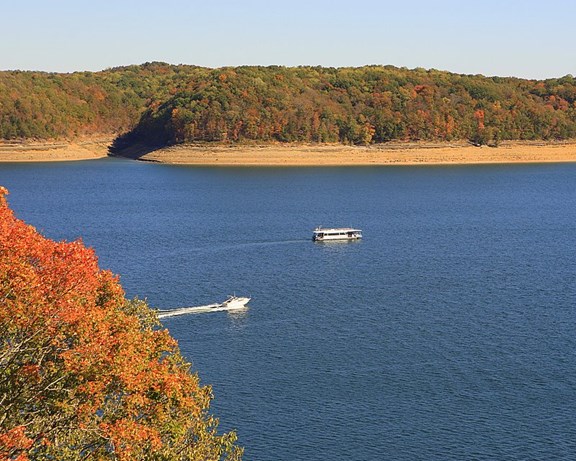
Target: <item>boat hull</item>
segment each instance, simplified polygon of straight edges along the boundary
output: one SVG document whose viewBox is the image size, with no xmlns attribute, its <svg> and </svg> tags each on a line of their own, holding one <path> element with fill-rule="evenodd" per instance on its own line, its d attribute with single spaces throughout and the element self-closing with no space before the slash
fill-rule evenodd
<svg viewBox="0 0 576 461">
<path fill-rule="evenodd" d="M 330 236 L 318 237 L 314 236 L 313 240 L 318 242 L 327 241 L 348 241 L 359 240 L 363 237 L 359 236 Z"/>
</svg>

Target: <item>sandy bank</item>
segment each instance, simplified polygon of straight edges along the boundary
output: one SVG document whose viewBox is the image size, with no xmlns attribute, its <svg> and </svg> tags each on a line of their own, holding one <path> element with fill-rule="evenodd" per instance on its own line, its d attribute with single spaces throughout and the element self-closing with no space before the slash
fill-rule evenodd
<svg viewBox="0 0 576 461">
<path fill-rule="evenodd" d="M 499 148 L 483 147 L 475 147 L 465 143 L 392 143 L 367 147 L 332 145 L 270 145 L 243 147 L 179 145 L 161 149 L 142 155 L 139 159 L 148 161 L 175 164 L 222 166 L 339 166 L 453 164 L 533 163 L 560 162 L 576 162 L 576 141 L 558 143 L 527 142 L 517 143 L 504 143 Z"/>
<path fill-rule="evenodd" d="M 547 143 L 543 142 L 506 142 L 497 148 L 472 146 L 464 142 L 446 143 L 410 143 L 398 142 L 364 147 L 358 146 L 299 144 L 275 144 L 240 146 L 198 144 L 173 146 L 152 151 L 131 150 L 126 157 L 160 163 L 211 166 L 350 166 L 474 164 L 576 162 L 576 140 L 568 142 Z M 109 153 L 108 149 L 112 142 L 112 138 L 92 138 L 73 142 L 36 143 L 32 142 L 0 142 L 0 162 L 31 162 L 85 160 L 106 157 Z"/>
<path fill-rule="evenodd" d="M 0 162 L 36 162 L 59 161 L 68 161 L 85 160 L 101 158 L 108 156 L 108 148 L 112 142 L 112 138 L 92 138 L 79 141 L 69 142 L 65 141 L 45 142 L 38 142 L 28 141 L 18 142 L 0 141 Z"/>
</svg>

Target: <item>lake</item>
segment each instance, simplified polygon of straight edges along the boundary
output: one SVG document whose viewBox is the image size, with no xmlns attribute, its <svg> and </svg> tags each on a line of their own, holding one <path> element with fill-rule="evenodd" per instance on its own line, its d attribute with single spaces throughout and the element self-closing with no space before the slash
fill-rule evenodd
<svg viewBox="0 0 576 461">
<path fill-rule="evenodd" d="M 73 163 L 0 164 L 0 184 L 10 189 L 9 202 L 17 215 L 54 240 L 81 238 L 98 253 L 101 266 L 119 274 L 128 296 L 146 298 L 151 306 L 161 308 L 207 304 L 223 300 L 229 294 L 253 296 L 246 312 L 222 312 L 166 318 L 164 322 L 205 384 L 212 384 L 215 396 L 211 411 L 220 418 L 222 430 L 236 429 L 247 461 L 373 460 L 573 460 L 576 450 L 576 164 L 418 167 L 300 168 L 203 168 L 150 164 L 114 159 Z M 319 225 L 361 227 L 364 240 L 347 243 L 312 243 L 312 230 Z"/>
</svg>

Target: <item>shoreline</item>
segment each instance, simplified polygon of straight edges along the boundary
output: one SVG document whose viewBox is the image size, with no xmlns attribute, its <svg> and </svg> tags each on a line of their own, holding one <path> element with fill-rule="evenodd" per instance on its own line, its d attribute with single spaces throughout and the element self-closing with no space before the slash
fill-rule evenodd
<svg viewBox="0 0 576 461">
<path fill-rule="evenodd" d="M 72 141 L 65 140 L 59 141 L 36 142 L 32 141 L 11 142 L 9 141 L 0 141 L 0 163 L 37 162 L 50 162 L 73 161 L 90 160 L 94 159 L 105 158 L 109 156 L 109 148 L 114 138 L 106 137 L 95 137 Z"/>
<path fill-rule="evenodd" d="M 420 165 L 458 165 L 524 163 L 555 163 L 576 162 L 576 140 L 560 142 L 526 141 L 504 142 L 498 147 L 477 147 L 461 141 L 452 143 L 396 142 L 367 146 L 348 146 L 337 144 L 283 144 L 223 145 L 196 144 L 171 146 L 155 150 L 134 150 L 128 155 L 112 155 L 118 157 L 165 164 L 199 166 L 276 167 L 353 166 Z M 0 162 L 39 162 L 72 161 L 104 158 L 110 156 L 109 149 L 112 138 L 90 138 L 76 141 L 48 142 L 0 142 Z"/>
<path fill-rule="evenodd" d="M 213 166 L 277 167 L 282 166 L 292 167 L 321 166 L 375 166 L 398 165 L 441 165 L 519 163 L 553 163 L 576 162 L 576 140 L 569 143 L 516 143 L 502 144 L 499 148 L 485 147 L 477 147 L 464 143 L 394 143 L 372 146 L 314 145 L 266 145 L 246 147 L 213 147 L 186 145 L 174 146 L 154 151 L 143 155 L 140 160 L 178 165 Z"/>
</svg>

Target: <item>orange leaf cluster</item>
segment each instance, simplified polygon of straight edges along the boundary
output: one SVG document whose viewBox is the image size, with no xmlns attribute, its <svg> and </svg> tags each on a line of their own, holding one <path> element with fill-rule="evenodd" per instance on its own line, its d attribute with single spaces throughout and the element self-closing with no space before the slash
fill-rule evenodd
<svg viewBox="0 0 576 461">
<path fill-rule="evenodd" d="M 477 121 L 477 126 L 479 130 L 481 130 L 485 128 L 484 121 L 485 117 L 485 113 L 482 109 L 477 109 L 474 114 L 474 117 Z"/>
<path fill-rule="evenodd" d="M 193 453 L 210 453 L 210 459 L 239 459 L 242 450 L 234 446 L 235 434 L 215 435 L 217 421 L 207 414 L 212 390 L 201 386 L 197 377 L 189 372 L 189 366 L 181 357 L 176 343 L 165 330 L 161 329 L 154 313 L 141 300 L 127 301 L 116 276 L 99 268 L 95 253 L 80 242 L 55 242 L 40 235 L 34 228 L 15 218 L 5 199 L 6 189 L 0 188 L 0 460 L 32 459 L 43 456 L 54 459 L 65 459 L 71 453 L 90 455 L 98 459 L 140 460 L 153 452 L 166 459 L 194 459 Z"/>
</svg>

